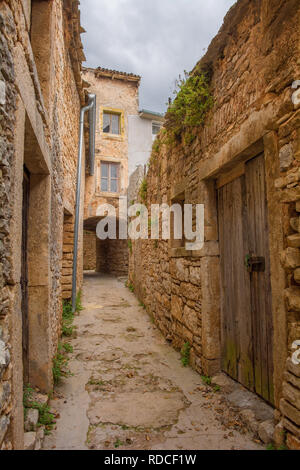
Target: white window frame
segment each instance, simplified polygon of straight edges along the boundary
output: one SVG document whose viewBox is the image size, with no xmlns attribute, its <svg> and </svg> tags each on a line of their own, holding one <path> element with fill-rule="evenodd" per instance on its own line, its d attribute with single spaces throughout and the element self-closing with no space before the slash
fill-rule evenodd
<svg viewBox="0 0 300 470">
<path fill-rule="evenodd" d="M 110 193 L 115 194 L 120 192 L 120 164 L 119 162 L 115 162 L 103 160 L 101 160 L 100 163 L 100 180 L 99 184 L 101 193 Z M 104 164 L 108 166 L 108 176 L 106 177 L 102 176 L 102 165 Z M 117 191 L 111 191 L 111 182 L 112 180 L 117 181 Z M 112 177 L 111 174 L 111 170 L 112 166 L 117 168 L 117 177 Z M 102 180 L 107 180 L 107 190 L 103 190 L 102 187 Z"/>
</svg>

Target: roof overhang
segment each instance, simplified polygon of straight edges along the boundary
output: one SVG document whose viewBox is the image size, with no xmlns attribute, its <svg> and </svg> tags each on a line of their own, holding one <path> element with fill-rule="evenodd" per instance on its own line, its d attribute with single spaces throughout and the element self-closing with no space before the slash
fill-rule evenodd
<svg viewBox="0 0 300 470">
<path fill-rule="evenodd" d="M 160 122 L 163 122 L 165 117 L 164 118 L 164 114 L 154 112 L 142 109 L 142 110 L 139 111 L 139 116 L 144 119 L 153 120 Z"/>
</svg>

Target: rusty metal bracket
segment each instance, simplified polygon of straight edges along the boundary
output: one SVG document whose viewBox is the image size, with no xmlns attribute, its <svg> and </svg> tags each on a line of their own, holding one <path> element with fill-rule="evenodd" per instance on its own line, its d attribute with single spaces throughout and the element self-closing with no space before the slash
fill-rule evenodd
<svg viewBox="0 0 300 470">
<path fill-rule="evenodd" d="M 264 272 L 265 270 L 265 258 L 260 256 L 256 256 L 248 254 L 247 254 L 245 258 L 245 265 L 249 273 L 254 272 Z"/>
</svg>

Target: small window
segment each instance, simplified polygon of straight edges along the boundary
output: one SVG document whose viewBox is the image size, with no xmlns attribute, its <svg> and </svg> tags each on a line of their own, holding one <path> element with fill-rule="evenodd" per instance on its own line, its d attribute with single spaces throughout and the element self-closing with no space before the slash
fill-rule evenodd
<svg viewBox="0 0 300 470">
<path fill-rule="evenodd" d="M 153 122 L 152 125 L 152 135 L 155 136 L 160 132 L 161 127 L 162 126 L 158 123 Z"/>
<path fill-rule="evenodd" d="M 120 165 L 115 163 L 103 162 L 101 162 L 101 191 L 106 192 L 111 192 L 115 193 L 119 192 L 119 171 Z"/>
<path fill-rule="evenodd" d="M 103 132 L 111 134 L 120 135 L 121 131 L 120 124 L 120 114 L 105 112 L 103 112 Z"/>
</svg>

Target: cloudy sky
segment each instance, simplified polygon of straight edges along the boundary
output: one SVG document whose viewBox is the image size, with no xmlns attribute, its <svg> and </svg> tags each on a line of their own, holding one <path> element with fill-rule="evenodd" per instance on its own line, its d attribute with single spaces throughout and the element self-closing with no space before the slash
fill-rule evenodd
<svg viewBox="0 0 300 470">
<path fill-rule="evenodd" d="M 85 53 L 87 58 L 86 66 L 95 67 L 99 66 L 134 73 L 142 76 L 140 91 L 140 107 L 160 112 L 165 110 L 168 97 L 172 95 L 176 78 L 185 70 L 191 70 L 195 64 L 203 55 L 212 38 L 216 35 L 222 23 L 223 18 L 230 7 L 234 4 L 236 0 L 81 0 L 81 17 L 83 26 L 88 32 L 82 35 Z"/>
</svg>

